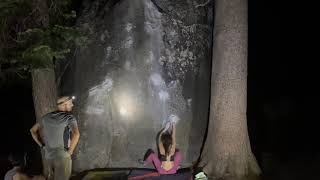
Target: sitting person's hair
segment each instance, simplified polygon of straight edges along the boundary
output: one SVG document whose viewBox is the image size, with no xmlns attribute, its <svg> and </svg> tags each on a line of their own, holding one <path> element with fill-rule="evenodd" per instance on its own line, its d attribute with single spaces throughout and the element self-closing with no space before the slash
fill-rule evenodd
<svg viewBox="0 0 320 180">
<path fill-rule="evenodd" d="M 10 153 L 10 154 L 8 158 L 9 162 L 14 166 L 22 166 L 20 167 L 24 166 L 24 155 L 22 153 L 14 152 L 15 153 Z"/>
</svg>

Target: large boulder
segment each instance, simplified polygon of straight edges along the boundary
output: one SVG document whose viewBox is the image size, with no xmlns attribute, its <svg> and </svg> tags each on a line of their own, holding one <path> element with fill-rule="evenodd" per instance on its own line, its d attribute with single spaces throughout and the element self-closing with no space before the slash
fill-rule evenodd
<svg viewBox="0 0 320 180">
<path fill-rule="evenodd" d="M 84 2 L 85 7 L 79 19 L 79 24 L 89 26 L 91 30 L 87 46 L 78 50 L 75 61 L 71 63 L 70 70 L 63 78 L 62 92 L 74 92 L 77 96 L 75 111 L 80 129 L 81 137 L 74 157 L 73 168 L 76 172 L 88 169 L 108 167 L 139 167 L 138 159 L 143 157 L 144 152 L 149 148 L 156 149 L 156 135 L 171 114 L 180 118 L 177 124 L 177 146 L 183 154 L 182 166 L 188 166 L 198 158 L 206 129 L 209 106 L 210 92 L 211 53 L 212 39 L 212 3 L 208 3 L 204 6 L 197 6 L 203 1 L 169 0 L 134 0 L 108 1 L 97 0 Z"/>
</svg>

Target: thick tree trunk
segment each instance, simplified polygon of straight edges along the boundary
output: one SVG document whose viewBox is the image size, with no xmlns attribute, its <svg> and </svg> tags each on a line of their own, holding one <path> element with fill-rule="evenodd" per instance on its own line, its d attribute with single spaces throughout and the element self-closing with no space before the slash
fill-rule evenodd
<svg viewBox="0 0 320 180">
<path fill-rule="evenodd" d="M 56 101 L 57 93 L 55 81 L 55 74 L 53 69 L 34 69 L 32 72 L 33 97 L 34 104 L 37 121 L 39 120 L 39 118 L 49 112 L 56 110 Z"/>
<path fill-rule="evenodd" d="M 32 78 L 33 94 L 33 99 L 37 122 L 38 122 L 41 117 L 45 114 L 52 111 L 56 110 L 57 89 L 56 86 L 55 74 L 54 70 L 51 65 L 51 67 L 39 69 L 33 69 L 31 73 Z M 46 28 L 49 26 L 49 12 L 47 2 L 46 0 L 33 0 L 32 4 L 34 12 L 32 17 L 34 20 L 35 27 Z M 48 171 L 45 159 L 44 158 L 44 151 L 41 152 L 42 158 L 43 168 L 43 172 L 46 177 L 48 176 Z"/>
<path fill-rule="evenodd" d="M 32 77 L 33 89 L 33 94 L 34 106 L 36 114 L 37 122 L 41 116 L 56 109 L 56 103 L 57 91 L 56 86 L 55 73 L 52 67 L 53 67 L 52 63 L 47 63 L 52 65 L 51 67 L 39 69 L 33 69 L 31 73 Z M 46 0 L 33 0 L 33 8 L 35 12 L 33 17 L 34 21 L 36 27 L 45 28 L 49 27 L 49 12 L 47 2 Z M 50 61 L 52 60 L 47 60 Z"/>
<path fill-rule="evenodd" d="M 31 74 L 32 76 L 33 98 L 37 122 L 38 122 L 41 117 L 47 113 L 56 110 L 56 103 L 57 91 L 55 81 L 55 73 L 53 69 L 47 68 L 49 69 L 36 69 L 32 70 Z M 44 158 L 44 153 L 43 151 L 41 152 L 42 156 L 43 172 L 46 177 L 47 177 L 49 172 L 48 171 L 45 159 Z"/>
<path fill-rule="evenodd" d="M 228 179 L 240 179 L 250 174 L 260 174 L 260 169 L 251 150 L 247 127 L 246 117 L 247 99 L 247 33 L 248 29 L 247 24 L 247 0 L 215 0 L 215 20 L 213 40 L 213 58 L 212 69 L 211 94 L 210 113 L 207 138 L 201 156 L 199 165 L 210 178 L 215 179 L 221 178 Z"/>
</svg>

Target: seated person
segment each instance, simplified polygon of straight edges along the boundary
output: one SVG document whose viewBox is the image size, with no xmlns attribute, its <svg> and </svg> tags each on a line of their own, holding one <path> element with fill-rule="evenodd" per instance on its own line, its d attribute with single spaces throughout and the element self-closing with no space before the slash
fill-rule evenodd
<svg viewBox="0 0 320 180">
<path fill-rule="evenodd" d="M 146 153 L 146 154 L 144 158 L 144 163 L 145 165 L 152 162 L 157 170 L 160 174 L 174 174 L 176 173 L 178 168 L 181 161 L 181 154 L 180 152 L 176 150 L 176 127 L 175 123 L 167 123 L 166 127 L 161 130 L 159 135 L 158 144 L 159 152 L 159 156 L 157 156 L 150 148 Z M 171 134 L 167 131 L 166 130 L 171 126 L 172 130 Z"/>
<path fill-rule="evenodd" d="M 13 168 L 6 173 L 4 180 L 44 180 L 46 179 L 42 176 L 38 176 L 30 177 L 26 174 L 23 172 L 24 164 L 24 157 L 21 155 L 17 153 L 15 154 L 10 154 L 9 156 L 9 160 L 10 162 L 13 166 Z"/>
</svg>

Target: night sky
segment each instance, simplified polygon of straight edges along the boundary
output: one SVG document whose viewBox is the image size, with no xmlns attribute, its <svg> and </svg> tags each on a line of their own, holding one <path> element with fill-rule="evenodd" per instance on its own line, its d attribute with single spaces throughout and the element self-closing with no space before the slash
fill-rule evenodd
<svg viewBox="0 0 320 180">
<path fill-rule="evenodd" d="M 305 160 L 310 156 L 319 158 L 320 131 L 318 127 L 320 94 L 318 75 L 320 66 L 316 66 L 319 59 L 315 56 L 319 51 L 319 42 L 315 32 L 319 32 L 316 26 L 318 22 L 313 18 L 316 11 L 311 10 L 310 5 L 298 3 L 291 1 L 268 1 L 264 0 L 256 1 L 249 1 L 249 50 L 248 95 L 248 124 L 252 148 L 260 164 L 264 169 L 263 160 L 265 154 L 269 154 L 273 157 L 285 157 L 298 156 Z M 9 151 L 18 149 L 34 153 L 38 151 L 29 134 L 29 129 L 35 121 L 31 88 L 31 82 L 29 78 L 17 81 L 12 81 L 0 87 L 2 124 L 1 137 L 1 176 L 6 167 L 6 157 Z"/>
</svg>

